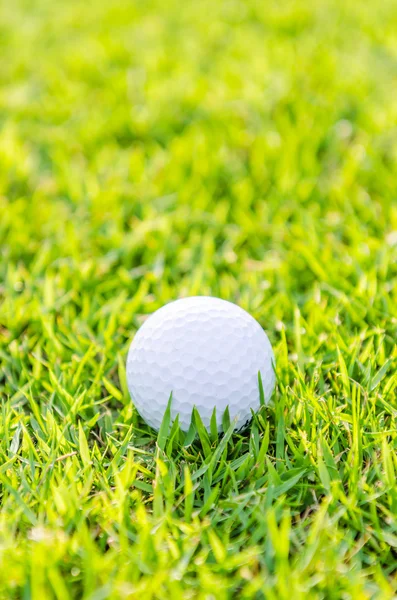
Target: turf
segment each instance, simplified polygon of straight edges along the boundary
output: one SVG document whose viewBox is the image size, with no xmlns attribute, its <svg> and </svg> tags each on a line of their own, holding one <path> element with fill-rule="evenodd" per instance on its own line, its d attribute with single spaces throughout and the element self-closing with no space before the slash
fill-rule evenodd
<svg viewBox="0 0 397 600">
<path fill-rule="evenodd" d="M 0 3 L 0 251 L 0 597 L 10 599 L 247 599 L 392 599 L 397 592 L 396 386 L 397 280 L 396 136 L 397 12 L 396 2 L 274 1 L 169 2 L 120 0 L 110 3 L 14 0 Z M 276 352 L 278 385 L 271 407 L 263 408 L 247 433 L 240 434 L 184 436 L 175 429 L 158 436 L 141 421 L 128 396 L 124 365 L 129 342 L 144 317 L 173 298 L 206 293 L 232 300 L 251 312 L 266 329 Z"/>
</svg>

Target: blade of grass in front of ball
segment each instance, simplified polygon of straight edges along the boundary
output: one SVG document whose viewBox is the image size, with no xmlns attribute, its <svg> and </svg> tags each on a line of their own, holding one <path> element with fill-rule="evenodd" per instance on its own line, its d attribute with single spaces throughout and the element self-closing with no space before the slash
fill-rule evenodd
<svg viewBox="0 0 397 600">
<path fill-rule="evenodd" d="M 165 411 L 158 434 L 157 439 L 157 445 L 159 449 L 164 450 L 168 437 L 171 419 L 171 417 L 172 391 L 168 401 L 167 407 Z"/>
<path fill-rule="evenodd" d="M 260 406 L 264 406 L 265 404 L 265 397 L 264 392 L 262 379 L 260 371 L 258 371 L 258 382 L 259 392 L 260 402 Z"/>
<path fill-rule="evenodd" d="M 229 407 L 227 406 L 223 414 L 222 420 L 222 424 L 223 430 L 224 432 L 228 430 L 230 426 L 230 420 Z"/>
<path fill-rule="evenodd" d="M 198 435 L 201 442 L 204 454 L 206 458 L 211 454 L 211 443 L 206 428 L 205 428 L 199 413 L 195 406 L 193 409 L 194 419 Z"/>
<path fill-rule="evenodd" d="M 234 431 L 238 418 L 236 417 L 229 426 L 228 430 L 226 432 L 222 438 L 219 444 L 216 448 L 214 452 L 210 462 L 209 471 L 212 473 L 216 464 L 219 460 L 227 446 L 228 443 Z"/>
<path fill-rule="evenodd" d="M 192 413 L 190 425 L 188 430 L 185 436 L 183 441 L 183 445 L 185 448 L 191 445 L 195 438 L 197 434 L 197 432 L 194 420 L 194 413 L 192 410 Z"/>
<path fill-rule="evenodd" d="M 212 443 L 216 442 L 217 444 L 218 440 L 218 429 L 216 415 L 216 406 L 214 406 L 210 422 L 210 438 Z"/>
<path fill-rule="evenodd" d="M 173 448 L 177 446 L 178 444 L 179 435 L 180 431 L 179 420 L 179 414 L 177 414 L 172 426 L 169 436 L 169 438 L 168 442 L 166 446 L 166 452 L 167 456 L 171 456 L 173 451 Z"/>
</svg>

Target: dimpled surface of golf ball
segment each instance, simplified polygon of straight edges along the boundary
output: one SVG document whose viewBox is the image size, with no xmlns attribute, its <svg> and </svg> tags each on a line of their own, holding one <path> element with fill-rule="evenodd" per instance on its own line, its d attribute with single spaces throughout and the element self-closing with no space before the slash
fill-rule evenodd
<svg viewBox="0 0 397 600">
<path fill-rule="evenodd" d="M 187 431 L 190 425 L 193 407 L 197 408 L 205 427 L 209 429 L 214 407 L 216 407 L 217 428 L 221 431 L 223 412 L 229 407 L 230 422 L 237 418 L 235 428 L 240 429 L 250 422 L 252 416 L 251 409 L 257 411 L 260 406 L 258 371 L 261 375 L 266 404 L 270 399 L 275 383 L 273 350 L 266 334 L 255 319 L 239 306 L 217 298 L 204 296 L 180 299 L 164 306 L 151 315 L 140 328 L 132 341 L 127 358 L 127 378 L 130 394 L 139 413 L 152 428 L 159 429 L 172 392 L 171 413 L 172 421 L 178 413 L 181 430 Z"/>
</svg>

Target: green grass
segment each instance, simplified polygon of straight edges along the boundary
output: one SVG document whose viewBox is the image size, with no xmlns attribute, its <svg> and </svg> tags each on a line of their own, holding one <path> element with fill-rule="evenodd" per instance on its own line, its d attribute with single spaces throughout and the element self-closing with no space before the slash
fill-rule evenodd
<svg viewBox="0 0 397 600">
<path fill-rule="evenodd" d="M 397 100 L 397 6 L 395 2 L 273 1 L 176 2 L 118 0 L 112 3 L 6 0 L 0 3 L 0 391 L 0 597 L 6 599 L 227 599 L 393 599 L 397 591 L 397 401 L 397 201 Z M 128 396 L 124 365 L 128 344 L 144 317 L 169 300 L 193 294 L 213 294 L 235 302 L 251 312 L 268 332 L 276 354 L 278 383 L 273 406 L 263 409 L 246 434 L 185 439 L 178 431 L 158 437 L 141 421 Z"/>
</svg>

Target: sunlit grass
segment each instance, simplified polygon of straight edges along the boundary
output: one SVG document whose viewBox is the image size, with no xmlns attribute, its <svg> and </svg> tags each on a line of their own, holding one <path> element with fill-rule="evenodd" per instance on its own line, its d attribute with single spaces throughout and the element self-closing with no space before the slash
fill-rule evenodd
<svg viewBox="0 0 397 600">
<path fill-rule="evenodd" d="M 325 2 L 172 2 L 61 3 L 20 1 L 0 4 L 0 250 L 0 597 L 9 599 L 234 598 L 299 599 L 394 598 L 397 590 L 396 386 L 397 347 L 396 73 L 397 7 L 387 0 L 372 4 Z M 255 316 L 266 330 L 276 352 L 278 385 L 271 407 L 263 407 L 245 434 L 206 432 L 195 417 L 196 432 L 161 431 L 159 437 L 141 421 L 129 398 L 125 377 L 125 359 L 129 342 L 145 316 L 173 298 L 206 293 L 236 302 Z"/>
</svg>

